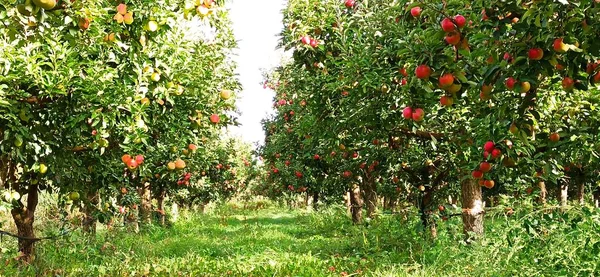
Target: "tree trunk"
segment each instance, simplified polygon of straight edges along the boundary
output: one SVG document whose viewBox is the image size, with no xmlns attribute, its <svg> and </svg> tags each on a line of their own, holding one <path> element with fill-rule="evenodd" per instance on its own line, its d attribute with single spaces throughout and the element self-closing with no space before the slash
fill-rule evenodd
<svg viewBox="0 0 600 277">
<path fill-rule="evenodd" d="M 362 211 L 363 201 L 361 198 L 361 191 L 359 186 L 358 185 L 354 185 L 352 189 L 350 191 L 350 196 L 351 210 L 352 220 L 354 224 L 358 224 L 362 223 Z"/>
<path fill-rule="evenodd" d="M 568 182 L 564 181 L 563 181 L 561 182 L 560 183 L 560 188 L 559 192 L 560 206 L 564 207 L 565 206 L 567 205 L 568 195 L 568 189 L 569 185 Z"/>
<path fill-rule="evenodd" d="M 304 200 L 304 208 L 305 206 L 308 211 L 310 209 L 309 202 L 310 196 L 308 192 L 306 192 Z"/>
<path fill-rule="evenodd" d="M 148 182 L 144 182 L 140 188 L 138 188 L 138 193 L 140 197 L 141 201 L 140 210 L 140 220 L 142 224 L 151 224 L 151 217 L 152 205 L 151 200 L 150 183 Z"/>
<path fill-rule="evenodd" d="M 96 225 L 97 221 L 93 213 L 96 211 L 99 200 L 99 195 L 98 191 L 91 191 L 87 193 L 87 201 L 84 205 L 84 211 L 83 230 L 85 233 L 92 234 L 96 234 Z"/>
<path fill-rule="evenodd" d="M 27 197 L 27 205 L 25 206 L 14 207 L 11 211 L 11 213 L 18 231 L 17 233 L 20 237 L 29 238 L 34 238 L 35 236 L 33 225 L 35 218 L 35 213 L 38 203 L 38 186 L 30 184 L 28 188 Z M 34 258 L 34 240 L 18 238 L 18 247 L 21 255 L 20 260 L 26 263 L 31 263 Z"/>
<path fill-rule="evenodd" d="M 365 196 L 365 198 L 367 206 L 367 217 L 371 218 L 375 218 L 377 211 L 377 204 L 378 200 L 375 186 L 375 182 L 373 178 L 371 177 L 367 177 L 364 183 L 364 187 L 363 188 Z"/>
<path fill-rule="evenodd" d="M 165 226 L 166 221 L 165 212 L 164 200 L 166 195 L 166 191 L 164 187 L 162 186 L 161 185 L 159 194 L 157 197 L 157 201 L 159 213 L 159 223 L 161 226 Z"/>
<path fill-rule="evenodd" d="M 352 216 L 352 212 L 351 207 L 352 207 L 351 200 L 351 193 L 348 191 L 347 193 L 346 191 L 345 202 L 347 210 L 347 215 L 351 217 Z"/>
<path fill-rule="evenodd" d="M 435 222 L 433 221 L 431 221 L 429 225 L 429 228 L 431 236 L 433 239 L 437 238 L 437 226 Z"/>
<path fill-rule="evenodd" d="M 538 200 L 539 203 L 542 204 L 546 204 L 547 196 L 547 192 L 548 194 L 545 184 L 545 182 L 541 181 L 538 184 L 538 185 L 540 189 L 540 194 Z"/>
<path fill-rule="evenodd" d="M 319 192 L 317 191 L 316 190 L 313 194 L 313 201 L 312 206 L 313 204 L 313 210 L 316 211 L 318 210 L 318 204 L 319 196 Z"/>
<path fill-rule="evenodd" d="M 483 234 L 483 206 L 481 186 L 473 178 L 468 178 L 461 184 L 462 208 L 463 231 L 469 239 L 469 234 L 474 233 L 475 235 L 479 235 Z"/>
<path fill-rule="evenodd" d="M 585 201 L 585 182 L 584 184 L 583 180 L 576 180 L 578 181 L 577 186 L 578 190 L 577 191 L 577 197 L 579 205 L 584 205 Z"/>
</svg>

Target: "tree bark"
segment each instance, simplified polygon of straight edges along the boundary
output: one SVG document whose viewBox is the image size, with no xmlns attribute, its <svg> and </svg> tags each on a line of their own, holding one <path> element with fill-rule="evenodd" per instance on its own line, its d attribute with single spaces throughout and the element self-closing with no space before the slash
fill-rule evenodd
<svg viewBox="0 0 600 277">
<path fill-rule="evenodd" d="M 483 208 L 482 193 L 480 185 L 473 178 L 469 178 L 464 180 L 461 186 L 461 192 L 463 231 L 467 236 L 468 240 L 470 238 L 469 234 L 479 235 L 483 234 L 483 218 L 484 220 L 483 212 L 484 212 Z"/>
<path fill-rule="evenodd" d="M 29 184 L 27 195 L 27 205 L 15 207 L 10 211 L 17 228 L 17 234 L 22 237 L 31 238 L 35 237 L 33 226 L 35 219 L 35 213 L 38 203 L 38 186 L 36 185 Z M 18 247 L 21 255 L 20 260 L 26 263 L 31 263 L 34 258 L 34 247 L 35 241 L 33 240 L 24 239 L 18 238 Z"/>
<path fill-rule="evenodd" d="M 540 181 L 538 184 L 538 185 L 540 189 L 540 194 L 538 200 L 539 203 L 542 204 L 546 204 L 547 198 L 547 193 L 548 193 L 546 188 L 545 183 L 544 181 Z"/>
<path fill-rule="evenodd" d="M 350 204 L 351 210 L 352 220 L 354 224 L 358 224 L 362 223 L 362 211 L 363 201 L 361 197 L 361 191 L 359 186 L 358 185 L 354 185 L 352 189 L 350 191 Z"/>
<path fill-rule="evenodd" d="M 140 220 L 142 224 L 151 224 L 151 217 L 152 205 L 151 200 L 150 183 L 148 182 L 144 182 L 140 188 L 138 188 L 138 193 L 140 197 L 141 201 L 140 210 Z"/>
<path fill-rule="evenodd" d="M 347 210 L 347 215 L 351 217 L 352 216 L 352 212 L 351 207 L 352 207 L 351 200 L 351 194 L 348 190 L 346 193 L 345 200 L 345 202 Z"/>
<path fill-rule="evenodd" d="M 568 189 L 569 185 L 567 181 L 561 181 L 560 184 L 559 196 L 560 202 L 560 206 L 564 207 L 565 206 L 567 205 L 568 195 Z"/>
<path fill-rule="evenodd" d="M 159 193 L 157 197 L 157 201 L 159 213 L 159 223 L 161 226 L 165 226 L 166 222 L 165 211 L 164 200 L 166 195 L 166 191 L 164 187 L 162 186 L 161 185 Z"/>
<path fill-rule="evenodd" d="M 84 205 L 84 209 L 83 232 L 90 234 L 96 234 L 97 220 L 93 214 L 97 208 L 99 201 L 99 195 L 98 191 L 91 191 L 87 193 L 87 201 Z"/>
<path fill-rule="evenodd" d="M 316 211 L 318 210 L 318 204 L 319 196 L 319 192 L 317 191 L 316 190 L 313 194 L 313 201 L 312 206 L 313 204 L 313 210 Z"/>
<path fill-rule="evenodd" d="M 585 203 L 585 184 L 583 181 L 583 180 L 578 179 L 577 182 L 577 197 L 579 205 L 584 205 Z"/>
<path fill-rule="evenodd" d="M 365 198 L 367 206 L 367 217 L 371 218 L 375 218 L 376 217 L 377 209 L 377 204 L 378 200 L 375 186 L 375 182 L 373 178 L 369 176 L 370 177 L 367 177 L 364 183 L 363 190 L 364 190 Z"/>
</svg>

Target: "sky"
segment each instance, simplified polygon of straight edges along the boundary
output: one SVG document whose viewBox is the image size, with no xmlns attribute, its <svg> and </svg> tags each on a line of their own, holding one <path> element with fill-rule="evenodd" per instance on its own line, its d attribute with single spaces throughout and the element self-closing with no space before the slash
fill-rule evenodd
<svg viewBox="0 0 600 277">
<path fill-rule="evenodd" d="M 273 111 L 272 102 L 275 93 L 268 89 L 263 89 L 261 82 L 263 81 L 261 69 L 268 69 L 278 65 L 282 56 L 282 51 L 276 51 L 278 40 L 278 35 L 282 28 L 282 16 L 281 12 L 285 4 L 285 0 L 262 0 L 258 1 L 244 0 L 231 0 L 229 7 L 235 36 L 238 41 L 238 47 L 235 58 L 238 64 L 238 75 L 243 88 L 236 105 L 241 112 L 239 119 L 241 126 L 231 129 L 233 134 L 241 137 L 244 141 L 254 144 L 258 142 L 262 144 L 265 138 L 260 121 Z"/>
</svg>

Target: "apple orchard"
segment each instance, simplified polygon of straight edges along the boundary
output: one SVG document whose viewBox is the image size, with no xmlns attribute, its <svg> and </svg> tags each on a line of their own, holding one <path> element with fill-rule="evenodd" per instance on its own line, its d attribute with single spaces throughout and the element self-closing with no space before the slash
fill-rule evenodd
<svg viewBox="0 0 600 277">
<path fill-rule="evenodd" d="M 18 241 L 19 258 L 27 262 L 33 261 L 40 199 L 54 197 L 63 217 L 76 210 L 84 214 L 80 221 L 70 219 L 69 226 L 94 235 L 97 226 L 113 227 L 121 224 L 135 232 L 153 224 L 168 225 L 170 203 L 186 208 L 239 199 L 267 197 L 295 206 L 303 198 L 316 209 L 345 203 L 354 224 L 367 224 L 382 214 L 416 210 L 420 224 L 435 238 L 439 225 L 455 216 L 462 218 L 462 231 L 469 242 L 483 235 L 486 213 L 496 211 L 510 217 L 518 208 L 563 209 L 571 201 L 579 205 L 600 203 L 600 0 L 557 1 L 289 0 L 284 8 L 280 47 L 290 52 L 292 57 L 264 74 L 264 87 L 275 91 L 274 108 L 276 113 L 263 121 L 266 140 L 257 150 L 235 138 L 225 136 L 223 129 L 237 125 L 236 99 L 241 87 L 234 72 L 233 49 L 237 48 L 225 0 L 14 0 L 0 2 L 0 195 L 0 211 L 9 211 Z"/>
<path fill-rule="evenodd" d="M 24 0 L 3 2 L 0 6 L 1 29 L 0 80 L 0 156 L 2 163 L 0 183 L 3 205 L 8 205 L 19 235 L 24 238 L 34 238 L 33 226 L 40 192 L 55 193 L 65 207 L 81 207 L 85 212 L 84 229 L 94 233 L 98 221 L 105 224 L 115 224 L 114 219 L 119 216 L 134 224 L 147 223 L 156 215 L 164 225 L 165 217 L 164 198 L 178 199 L 180 204 L 204 203 L 230 197 L 243 187 L 253 170 L 250 149 L 236 140 L 221 138 L 221 128 L 235 124 L 235 93 L 240 87 L 233 73 L 235 65 L 231 60 L 231 51 L 236 46 L 227 12 L 219 1 L 91 1 Z M 33 240 L 19 239 L 19 249 L 27 260 L 33 252 Z M 158 206 L 151 206 L 153 198 Z"/>
<path fill-rule="evenodd" d="M 260 151 L 267 167 L 265 195 L 292 195 L 305 192 L 313 198 L 313 203 L 346 200 L 356 223 L 362 222 L 362 208 L 366 207 L 368 218 L 376 217 L 380 202 L 385 210 L 408 205 L 418 208 L 422 223 L 435 234 L 437 221 L 461 215 L 465 234 L 482 234 L 486 207 L 506 207 L 506 214 L 514 213 L 511 203 L 529 200 L 539 206 L 555 200 L 564 206 L 570 196 L 583 204 L 589 194 L 597 204 L 600 199 L 599 159 L 600 145 L 599 129 L 600 79 L 599 1 L 496 1 L 360 1 L 350 0 L 309 1 L 291 0 L 284 11 L 283 47 L 293 53 L 293 58 L 265 75 L 265 86 L 275 89 L 277 114 L 265 121 L 266 144 Z"/>
</svg>

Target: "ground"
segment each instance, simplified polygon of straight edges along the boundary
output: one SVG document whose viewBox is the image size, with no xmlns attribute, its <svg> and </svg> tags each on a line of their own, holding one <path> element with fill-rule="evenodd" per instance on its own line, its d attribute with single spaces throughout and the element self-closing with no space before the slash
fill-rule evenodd
<svg viewBox="0 0 600 277">
<path fill-rule="evenodd" d="M 591 252 L 598 246 L 598 231 L 587 233 L 582 232 L 600 222 L 596 213 L 595 220 L 585 220 L 569 234 L 562 228 L 532 231 L 545 232 L 547 237 L 526 236 L 521 228 L 502 226 L 506 219 L 489 217 L 486 239 L 470 245 L 461 242 L 460 219 L 454 218 L 446 222 L 440 222 L 438 240 L 433 240 L 421 230 L 416 217 L 410 214 L 406 221 L 402 215 L 383 214 L 380 218 L 355 227 L 345 215 L 342 207 L 331 207 L 319 212 L 274 208 L 247 210 L 227 206 L 208 214 L 184 214 L 171 228 L 152 227 L 139 234 L 131 234 L 120 228 L 109 233 L 102 229 L 95 238 L 86 238 L 77 232 L 68 237 L 55 241 L 45 241 L 38 245 L 38 257 L 34 265 L 19 273 L 11 266 L 0 268 L 0 276 L 243 276 L 375 276 L 524 276 L 528 275 L 587 276 L 599 271 L 599 258 Z M 526 215 L 518 219 L 509 219 L 514 223 L 526 219 Z M 579 244 L 587 239 L 592 241 L 590 245 Z M 556 240 L 549 237 L 558 230 Z M 563 254 L 553 249 L 563 249 Z M 507 239 L 511 232 L 513 239 Z"/>
</svg>

